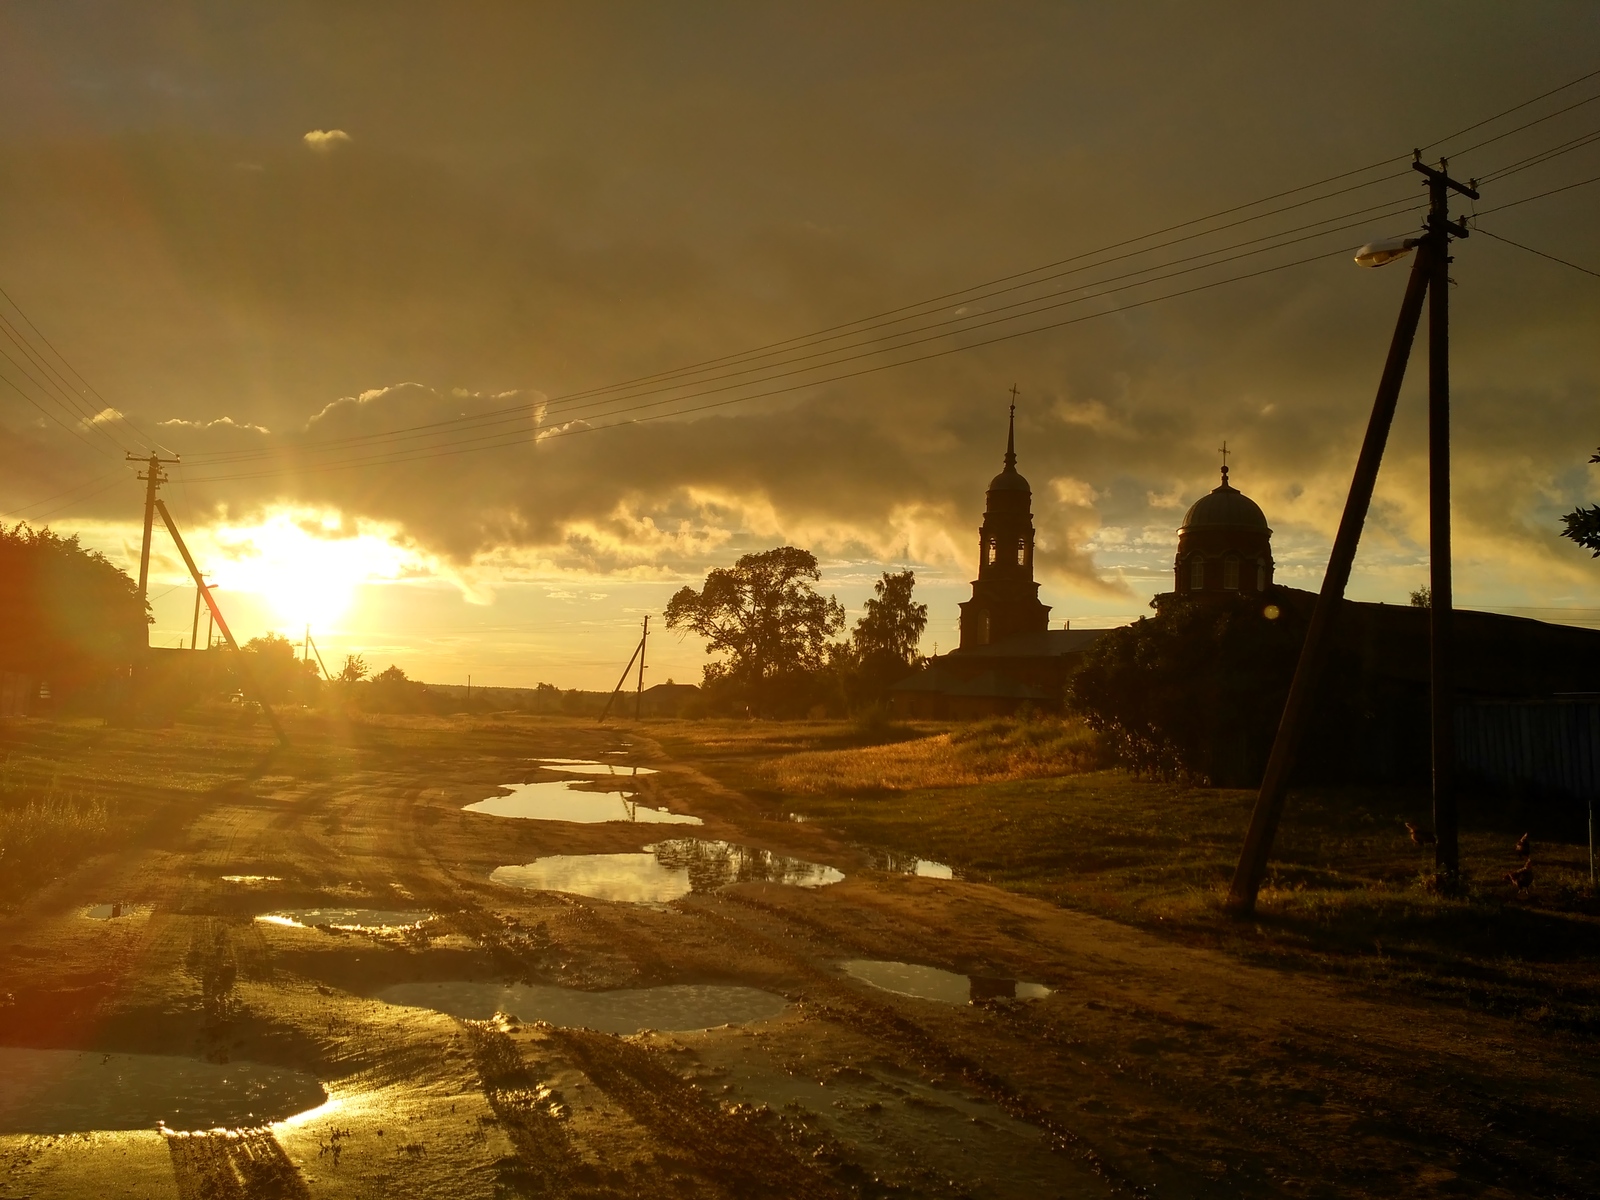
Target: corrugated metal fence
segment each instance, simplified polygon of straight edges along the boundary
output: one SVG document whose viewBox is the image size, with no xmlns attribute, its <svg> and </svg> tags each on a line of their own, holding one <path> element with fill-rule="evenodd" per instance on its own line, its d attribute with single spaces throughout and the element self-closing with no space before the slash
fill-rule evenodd
<svg viewBox="0 0 1600 1200">
<path fill-rule="evenodd" d="M 1464 776 L 1499 789 L 1551 799 L 1569 799 L 1587 805 L 1600 791 L 1600 695 L 1514 700 L 1463 700 L 1456 708 L 1457 760 Z"/>
</svg>

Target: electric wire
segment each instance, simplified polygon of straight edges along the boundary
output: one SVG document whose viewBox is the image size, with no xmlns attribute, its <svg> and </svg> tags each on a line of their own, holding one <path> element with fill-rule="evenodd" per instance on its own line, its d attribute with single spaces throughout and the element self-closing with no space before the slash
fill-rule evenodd
<svg viewBox="0 0 1600 1200">
<path fill-rule="evenodd" d="M 1358 246 L 1351 245 L 1221 279 L 1205 282 L 1181 290 L 1129 302 L 1118 307 L 1063 319 L 1026 329 L 997 334 L 975 342 L 927 352 L 911 358 L 864 367 L 821 380 L 789 384 L 752 395 L 726 398 L 672 413 L 658 414 L 600 425 L 573 424 L 564 429 L 537 431 L 530 440 L 527 434 L 505 435 L 504 445 L 531 440 L 540 441 L 697 413 L 786 393 L 824 383 L 865 376 L 917 362 L 921 362 L 1133 310 L 1166 300 L 1190 295 L 1353 252 Z M 459 448 L 430 451 L 384 461 L 366 459 L 301 468 L 307 473 L 421 461 L 475 452 Z M 299 473 L 293 470 L 269 470 L 190 479 L 194 483 L 203 483 L 277 477 Z"/>
<path fill-rule="evenodd" d="M 61 408 L 74 420 L 82 422 L 85 429 L 97 431 L 110 440 L 118 451 L 126 453 L 126 448 L 94 422 L 95 410 L 78 402 L 68 389 L 63 388 L 49 365 L 4 316 L 0 313 L 0 331 L 26 359 L 26 363 L 19 362 L 1 345 L 0 353 L 36 387 L 42 390 L 46 399 Z M 43 383 L 29 370 L 29 365 L 38 370 L 45 378 Z"/>
<path fill-rule="evenodd" d="M 1493 172 L 1478 181 L 1480 187 L 1576 151 L 1600 139 L 1600 128 L 1581 135 Z"/>
<path fill-rule="evenodd" d="M 1474 224 L 1473 231 L 1538 256 L 1571 268 L 1592 277 L 1600 278 L 1600 271 L 1596 271 L 1500 235 Z"/>
<path fill-rule="evenodd" d="M 1421 149 L 1430 150 L 1471 132 L 1488 125 L 1507 116 L 1583 83 L 1600 75 L 1600 69 L 1595 69 L 1557 86 L 1532 98 L 1528 99 L 1425 145 Z"/>
<path fill-rule="evenodd" d="M 669 387 L 593 400 L 586 404 L 561 404 L 567 397 L 556 398 L 539 405 L 526 404 L 423 426 L 318 442 L 298 448 L 311 453 L 354 448 L 354 443 L 375 441 L 396 442 L 436 436 L 433 431 L 443 427 L 458 431 L 524 420 L 535 408 L 543 408 L 542 417 L 557 416 L 567 420 L 577 413 L 690 386 L 699 386 L 761 370 L 765 379 L 780 378 L 902 348 L 944 336 L 954 336 L 971 329 L 980 328 L 1149 283 L 1192 272 L 1346 230 L 1413 209 L 1418 202 L 1415 197 L 1387 200 L 1380 204 L 1331 216 L 1288 230 L 1282 230 L 1162 263 L 1155 264 L 966 316 L 937 321 L 889 334 L 874 340 L 878 345 L 864 342 L 798 356 L 761 368 L 745 368 L 722 375 Z M 270 456 L 277 451 L 253 450 L 191 457 L 191 465 L 212 466 Z M 1062 300 L 1062 296 L 1119 282 L 1199 259 L 1214 259 L 1179 271 L 1171 270 L 1116 288 Z M 841 355 L 828 361 L 783 371 L 774 369 L 829 355 Z M 893 340 L 941 328 L 947 332 L 896 344 L 888 344 Z M 1368 218 L 1358 223 L 1331 228 L 1317 228 L 1356 216 Z M 658 405 L 708 394 L 701 391 L 654 402 Z M 1272 244 L 1237 254 L 1230 253 L 1272 239 L 1280 239 Z M 724 391 L 763 380 L 747 380 L 710 391 Z M 1317 230 L 1304 236 L 1285 238 L 1305 230 Z M 848 350 L 859 350 L 863 353 L 843 354 Z"/>
</svg>

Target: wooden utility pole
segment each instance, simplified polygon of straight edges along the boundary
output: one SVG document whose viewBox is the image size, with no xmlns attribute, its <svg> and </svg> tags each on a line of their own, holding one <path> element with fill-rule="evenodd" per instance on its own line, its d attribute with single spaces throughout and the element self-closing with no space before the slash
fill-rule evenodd
<svg viewBox="0 0 1600 1200">
<path fill-rule="evenodd" d="M 259 687 L 249 666 L 208 588 L 204 587 L 200 573 L 164 503 L 156 498 L 154 504 L 193 578 L 199 586 L 217 626 L 222 632 L 230 648 L 235 651 L 240 672 L 275 732 L 281 744 L 287 746 L 289 740 L 279 720 Z"/>
<path fill-rule="evenodd" d="M 198 649 L 198 621 L 202 600 L 201 593 L 206 586 L 202 583 L 197 585 L 197 589 L 193 613 L 190 646 L 191 650 Z"/>
<path fill-rule="evenodd" d="M 646 646 L 648 635 L 649 616 L 647 613 L 643 619 L 643 627 L 639 651 L 638 679 L 636 689 L 636 721 L 640 719 L 642 710 L 642 697 Z"/>
<path fill-rule="evenodd" d="M 1431 270 L 1429 301 L 1429 415 L 1430 617 L 1429 621 L 1432 797 L 1436 844 L 1436 869 L 1440 885 L 1453 890 L 1459 879 L 1458 810 L 1454 779 L 1453 606 L 1451 538 L 1449 339 L 1448 323 L 1450 240 L 1469 236 L 1465 223 L 1450 221 L 1448 200 L 1452 189 L 1476 201 L 1475 180 L 1464 185 L 1448 177 L 1448 160 L 1441 160 L 1437 171 L 1418 160 L 1412 166 L 1429 181 L 1430 205 L 1426 236 Z"/>
<path fill-rule="evenodd" d="M 1340 607 L 1370 502 L 1431 275 L 1430 251 L 1425 246 L 1414 262 L 1335 541 L 1258 796 L 1226 905 L 1230 914 L 1247 915 L 1253 912 L 1287 795 L 1288 779 L 1311 715 L 1317 688 L 1333 648 L 1334 623 Z"/>
<path fill-rule="evenodd" d="M 643 658 L 648 631 L 648 614 L 644 619 L 644 633 L 634 650 L 617 683 L 609 696 L 598 721 L 603 723 L 608 715 L 615 700 L 632 669 L 636 660 L 640 662 L 639 687 L 639 700 L 636 700 L 636 720 L 638 713 L 638 706 L 642 699 Z"/>
<path fill-rule="evenodd" d="M 1450 238 L 1469 236 L 1465 225 L 1449 220 L 1447 198 L 1451 189 L 1476 200 L 1475 182 L 1464 185 L 1448 177 L 1445 161 L 1437 171 L 1420 162 L 1420 153 L 1412 166 L 1428 179 L 1431 202 L 1426 234 L 1414 244 L 1418 250 L 1333 549 L 1258 796 L 1226 905 L 1228 912 L 1245 917 L 1253 913 L 1287 795 L 1288 780 L 1310 718 L 1319 682 L 1332 652 L 1334 628 L 1383 455 L 1425 295 L 1431 299 L 1429 331 L 1430 529 L 1431 550 L 1430 671 L 1431 745 L 1438 870 L 1443 884 L 1453 887 L 1459 871 L 1453 771 L 1453 714 L 1449 670 L 1451 613 L 1449 496 L 1448 275 Z"/>
<path fill-rule="evenodd" d="M 127 461 L 145 463 L 146 471 L 136 477 L 147 483 L 143 521 L 143 533 L 137 594 L 140 612 L 144 615 L 148 592 L 148 576 L 153 524 L 158 487 L 168 478 L 161 469 L 162 465 L 176 464 L 180 459 L 162 459 L 153 450 L 147 460 L 131 454 L 126 456 Z M 146 643 L 148 647 L 148 627 L 149 619 L 146 614 Z"/>
</svg>

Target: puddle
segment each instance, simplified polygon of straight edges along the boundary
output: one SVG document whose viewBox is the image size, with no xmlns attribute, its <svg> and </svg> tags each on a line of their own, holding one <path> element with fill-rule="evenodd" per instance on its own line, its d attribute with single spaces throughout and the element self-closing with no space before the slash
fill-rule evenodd
<svg viewBox="0 0 1600 1200">
<path fill-rule="evenodd" d="M 646 767 L 579 759 L 557 758 L 540 758 L 533 761 L 542 769 L 564 774 L 597 775 L 608 775 L 622 778 L 651 775 L 659 773 L 656 769 Z M 605 753 L 621 753 L 619 750 Z"/>
<path fill-rule="evenodd" d="M 258 915 L 255 920 L 270 924 L 302 928 L 325 927 L 354 930 L 399 929 L 412 928 L 434 918 L 436 914 L 425 910 L 387 910 L 360 908 L 309 908 L 305 909 L 289 909 Z"/>
<path fill-rule="evenodd" d="M 135 915 L 137 910 L 134 905 L 117 902 L 92 906 L 85 910 L 84 915 L 90 919 L 103 920 L 117 919 Z"/>
<path fill-rule="evenodd" d="M 221 881 L 229 883 L 244 885 L 256 885 L 273 882 L 282 882 L 281 877 L 270 875 L 225 875 L 220 877 Z"/>
<path fill-rule="evenodd" d="M 381 990 L 375 997 L 389 1004 L 426 1008 L 460 1018 L 484 1020 L 503 1012 L 524 1022 L 543 1021 L 567 1027 L 582 1027 L 613 1034 L 634 1034 L 646 1029 L 668 1032 L 699 1030 L 768 1019 L 783 1011 L 788 1002 L 782 996 L 750 987 L 717 985 L 680 985 L 592 992 L 551 986 L 458 981 L 454 982 L 397 984 Z"/>
<path fill-rule="evenodd" d="M 503 784 L 512 795 L 491 797 L 465 806 L 463 811 L 513 818 L 578 823 L 620 822 L 701 825 L 701 818 L 644 805 L 618 792 L 578 790 L 574 780 Z"/>
<path fill-rule="evenodd" d="M 693 892 L 709 892 L 737 882 L 763 881 L 801 887 L 820 887 L 843 881 L 844 875 L 836 868 L 730 842 L 687 838 L 656 843 L 637 853 L 548 856 L 526 864 L 499 867 L 489 876 L 493 882 L 524 889 L 567 892 L 610 901 L 663 904 Z"/>
<path fill-rule="evenodd" d="M 57 1050 L 0 1048 L 0 1134 L 46 1134 L 112 1130 L 154 1129 L 162 1125 L 174 1130 L 203 1130 L 260 1125 L 319 1107 L 328 1099 L 320 1082 L 303 1072 L 248 1062 L 216 1064 L 181 1057 Z"/>
<path fill-rule="evenodd" d="M 844 1157 L 860 1164 L 881 1187 L 876 1195 L 981 1196 L 989 1200 L 1037 1200 L 1041 1197 L 1104 1196 L 1105 1184 L 1078 1162 L 1055 1151 L 1052 1139 L 1041 1129 L 1010 1116 L 993 1103 L 924 1080 L 879 1061 L 851 1056 L 851 1065 L 829 1071 L 824 1064 L 839 1060 L 809 1043 L 810 1054 L 773 1056 L 752 1039 L 710 1037 L 694 1041 L 694 1051 L 702 1066 L 697 1083 L 720 1094 L 723 1104 L 760 1104 L 832 1137 Z M 806 1074 L 807 1068 L 823 1070 L 822 1080 Z"/>
<path fill-rule="evenodd" d="M 874 868 L 885 872 L 919 876 L 928 878 L 953 880 L 955 876 L 954 870 L 945 864 L 893 851 L 879 850 L 870 852 Z"/>
<path fill-rule="evenodd" d="M 968 976 L 914 963 L 876 960 L 849 960 L 839 964 L 845 973 L 874 987 L 898 994 L 957 1005 L 989 999 L 1041 999 L 1051 994 L 1051 989 L 1038 983 L 980 976 Z"/>
</svg>

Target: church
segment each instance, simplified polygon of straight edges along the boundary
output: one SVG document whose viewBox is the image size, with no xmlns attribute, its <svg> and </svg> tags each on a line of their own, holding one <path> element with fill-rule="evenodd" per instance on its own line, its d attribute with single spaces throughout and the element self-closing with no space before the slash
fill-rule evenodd
<svg viewBox="0 0 1600 1200">
<path fill-rule="evenodd" d="M 934 718 L 978 717 L 1013 712 L 1025 706 L 1053 711 L 1061 708 L 1064 684 L 1080 657 L 1103 631 L 1049 628 L 1050 607 L 1040 601 L 1034 574 L 1035 533 L 1031 510 L 1031 486 L 1016 468 L 1013 403 L 1002 471 L 990 481 L 978 541 L 978 569 L 971 598 L 960 605 L 960 637 L 958 649 L 930 659 L 925 668 L 895 685 L 890 692 L 892 709 L 899 715 Z"/>
<path fill-rule="evenodd" d="M 1050 629 L 1050 606 L 1041 602 L 1034 574 L 1035 535 L 1029 482 L 1017 469 L 1013 404 L 1002 471 L 990 481 L 978 537 L 978 567 L 971 598 L 960 605 L 960 637 L 958 649 L 929 660 L 925 668 L 890 688 L 891 706 L 898 715 L 932 718 L 979 717 L 1013 712 L 1025 706 L 1052 711 L 1061 709 L 1065 682 L 1103 630 Z M 1189 508 L 1180 527 L 1172 591 L 1154 597 L 1156 610 L 1175 599 L 1218 603 L 1227 598 L 1274 591 L 1270 528 L 1261 507 L 1230 484 L 1225 450 L 1220 485 Z"/>
</svg>

